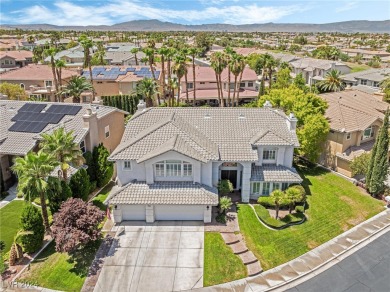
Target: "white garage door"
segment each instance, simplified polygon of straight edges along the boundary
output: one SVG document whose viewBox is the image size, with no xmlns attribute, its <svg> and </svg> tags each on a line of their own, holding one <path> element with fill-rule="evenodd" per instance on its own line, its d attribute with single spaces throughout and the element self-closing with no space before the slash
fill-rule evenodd
<svg viewBox="0 0 390 292">
<path fill-rule="evenodd" d="M 205 206 L 193 205 L 154 205 L 155 211 L 155 220 L 202 220 L 203 222 L 204 216 L 203 211 Z"/>
<path fill-rule="evenodd" d="M 145 205 L 123 205 L 120 207 L 122 211 L 122 220 L 146 220 L 146 210 Z"/>
</svg>

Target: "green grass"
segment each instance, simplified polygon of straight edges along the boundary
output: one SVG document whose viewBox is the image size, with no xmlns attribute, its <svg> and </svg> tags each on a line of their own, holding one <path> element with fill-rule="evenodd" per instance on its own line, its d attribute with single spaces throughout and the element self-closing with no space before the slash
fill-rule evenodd
<svg viewBox="0 0 390 292">
<path fill-rule="evenodd" d="M 66 253 L 56 253 L 54 241 L 41 253 L 35 261 L 31 263 L 30 269 L 24 273 L 20 279 L 25 282 L 32 282 L 39 286 L 56 290 L 71 291 L 80 291 L 86 278 L 89 267 L 101 242 L 100 239 L 82 250 L 76 258 L 72 258 Z"/>
<path fill-rule="evenodd" d="M 108 196 L 115 183 L 111 181 L 103 188 L 97 196 L 92 199 L 92 203 L 96 206 L 100 208 L 101 210 L 106 211 L 107 207 L 108 206 L 103 204 L 105 200 Z"/>
<path fill-rule="evenodd" d="M 10 249 L 15 236 L 19 229 L 20 219 L 21 214 L 24 207 L 27 203 L 22 200 L 14 200 L 8 204 L 4 207 L 0 209 L 0 240 L 5 241 L 5 248 L 4 253 L 8 252 Z"/>
<path fill-rule="evenodd" d="M 245 238 L 247 246 L 259 259 L 265 271 L 297 257 L 327 241 L 365 220 L 375 215 L 383 210 L 383 203 L 372 198 L 350 182 L 336 175 L 318 168 L 299 172 L 304 179 L 303 185 L 306 189 L 308 206 L 306 213 L 308 220 L 303 224 L 276 231 L 270 230 L 266 228 L 257 220 L 256 215 L 250 206 L 246 205 L 239 205 L 238 218 L 241 231 Z"/>
<path fill-rule="evenodd" d="M 351 67 L 351 72 L 349 73 L 354 73 L 370 69 L 371 67 L 367 65 L 363 64 L 359 64 L 350 62 L 343 62 L 350 67 Z"/>
<path fill-rule="evenodd" d="M 289 223 L 296 222 L 300 222 L 305 217 L 304 214 L 300 213 L 295 213 L 286 215 L 284 218 L 280 219 L 276 219 L 270 216 L 269 211 L 264 207 L 261 205 L 257 204 L 253 206 L 255 207 L 254 208 L 258 217 L 264 222 L 269 225 L 276 228 L 284 226 Z"/>
<path fill-rule="evenodd" d="M 247 276 L 247 272 L 246 268 L 239 257 L 233 253 L 230 247 L 225 244 L 220 234 L 216 232 L 206 232 L 205 235 L 204 260 L 204 286 L 209 286 L 227 282 L 243 278 Z"/>
</svg>

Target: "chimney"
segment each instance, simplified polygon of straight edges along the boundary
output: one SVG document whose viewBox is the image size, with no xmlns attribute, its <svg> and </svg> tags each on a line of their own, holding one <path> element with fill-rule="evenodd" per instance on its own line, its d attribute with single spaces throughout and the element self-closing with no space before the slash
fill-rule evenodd
<svg viewBox="0 0 390 292">
<path fill-rule="evenodd" d="M 141 111 L 139 112 L 146 110 L 146 103 L 142 100 L 140 100 L 137 106 L 137 111 Z"/>
<path fill-rule="evenodd" d="M 268 100 L 266 100 L 266 101 L 263 106 L 263 107 L 268 108 L 272 108 L 272 105 L 270 101 Z"/>
<path fill-rule="evenodd" d="M 88 149 L 86 150 L 90 150 L 92 149 L 99 144 L 99 139 L 98 122 L 96 110 L 95 113 L 90 106 L 86 110 L 85 114 L 83 116 L 83 128 L 85 129 L 89 129 L 89 133 L 86 135 L 85 139 L 85 143 Z"/>
<path fill-rule="evenodd" d="M 287 120 L 287 124 L 290 131 L 295 131 L 296 129 L 297 121 L 299 120 L 295 117 L 294 113 L 291 112 L 288 117 Z"/>
</svg>

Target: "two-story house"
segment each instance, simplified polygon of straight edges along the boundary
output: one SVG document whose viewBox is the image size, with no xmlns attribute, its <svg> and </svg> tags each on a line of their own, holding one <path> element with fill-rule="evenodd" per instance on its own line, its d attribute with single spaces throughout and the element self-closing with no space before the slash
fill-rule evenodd
<svg viewBox="0 0 390 292">
<path fill-rule="evenodd" d="M 32 63 L 33 53 L 30 51 L 23 50 L 21 51 L 8 51 L 0 52 L 0 68 L 3 69 L 14 69 L 25 66 Z"/>
<path fill-rule="evenodd" d="M 268 196 L 274 189 L 286 189 L 290 184 L 303 182 L 301 178 L 292 165 L 294 148 L 299 147 L 296 132 L 297 119 L 291 113 L 288 117 L 281 111 L 273 108 L 268 101 L 263 108 L 145 108 L 145 103 L 141 100 L 137 112 L 129 121 L 120 144 L 108 158 L 115 162 L 117 171 L 117 182 L 120 188 L 109 196 L 106 202 L 112 206 L 115 223 L 124 220 L 145 220 L 150 223 L 156 220 L 202 220 L 210 223 L 212 206 L 218 205 L 217 185 L 220 180 L 229 179 L 232 183 L 235 190 L 241 191 L 241 201 L 248 202 L 261 196 Z"/>
<path fill-rule="evenodd" d="M 214 104 L 218 104 L 218 89 L 216 80 L 215 71 L 210 67 L 195 66 L 195 79 L 196 101 L 204 103 Z M 255 71 L 245 66 L 239 86 L 239 101 L 249 101 L 257 97 L 258 93 L 259 85 L 257 82 L 258 78 Z M 193 103 L 194 96 L 193 71 L 192 67 L 188 69 L 187 84 L 185 82 L 183 77 L 180 84 L 181 88 L 180 100 L 185 101 L 187 98 L 187 90 L 189 100 Z M 228 71 L 226 68 L 221 74 L 223 98 L 227 103 L 228 97 L 229 82 L 228 77 Z M 232 98 L 235 84 L 234 83 L 234 76 L 231 72 L 230 77 L 230 98 Z M 236 82 L 239 82 L 238 78 Z"/>
<path fill-rule="evenodd" d="M 319 96 L 328 102 L 328 108 L 325 113 L 330 125 L 330 130 L 321 156 L 319 162 L 325 166 L 345 175 L 351 178 L 352 174 L 350 166 L 351 161 L 355 158 L 366 152 L 370 152 L 374 144 L 380 128 L 383 123 L 384 113 L 390 105 L 372 95 L 358 90 L 344 90 L 346 91 L 322 94 Z"/>
<path fill-rule="evenodd" d="M 371 89 L 371 91 L 378 91 L 380 86 L 381 81 L 389 77 L 390 73 L 390 68 L 385 68 L 381 69 L 371 69 L 344 75 L 340 78 L 348 85 L 354 87 L 352 86 L 357 86 L 357 88 L 362 89 L 367 88 L 367 90 Z"/>
<path fill-rule="evenodd" d="M 13 164 L 14 158 L 20 156 L 26 155 L 29 151 L 33 151 L 37 150 L 42 133 L 50 133 L 60 127 L 64 127 L 67 132 L 73 131 L 75 138 L 75 142 L 79 144 L 82 151 L 92 151 L 94 147 L 101 143 L 111 152 L 117 147 L 121 140 L 124 130 L 124 117 L 127 113 L 116 108 L 98 105 L 74 104 L 42 102 L 32 102 L 0 100 L 0 165 L 4 181 L 7 187 L 12 186 L 16 179 L 10 168 Z"/>
</svg>

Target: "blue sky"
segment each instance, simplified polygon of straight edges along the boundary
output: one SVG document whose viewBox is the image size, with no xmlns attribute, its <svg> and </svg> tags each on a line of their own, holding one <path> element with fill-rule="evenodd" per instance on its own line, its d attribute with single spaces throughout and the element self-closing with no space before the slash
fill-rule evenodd
<svg viewBox="0 0 390 292">
<path fill-rule="evenodd" d="M 58 0 L 1 0 L 0 9 L 0 24 L 20 24 L 45 23 L 59 25 L 109 25 L 132 20 L 145 19 L 157 19 L 164 21 L 186 24 L 219 23 L 241 24 L 274 22 L 279 23 L 322 23 L 352 20 L 381 20 L 390 19 L 390 1 L 352 0 L 320 0 L 314 1 L 306 0 L 296 1 L 292 0 L 278 1 L 225 0 L 159 0 L 149 0 L 145 1 L 135 0 L 108 0 L 104 1 Z"/>
</svg>

